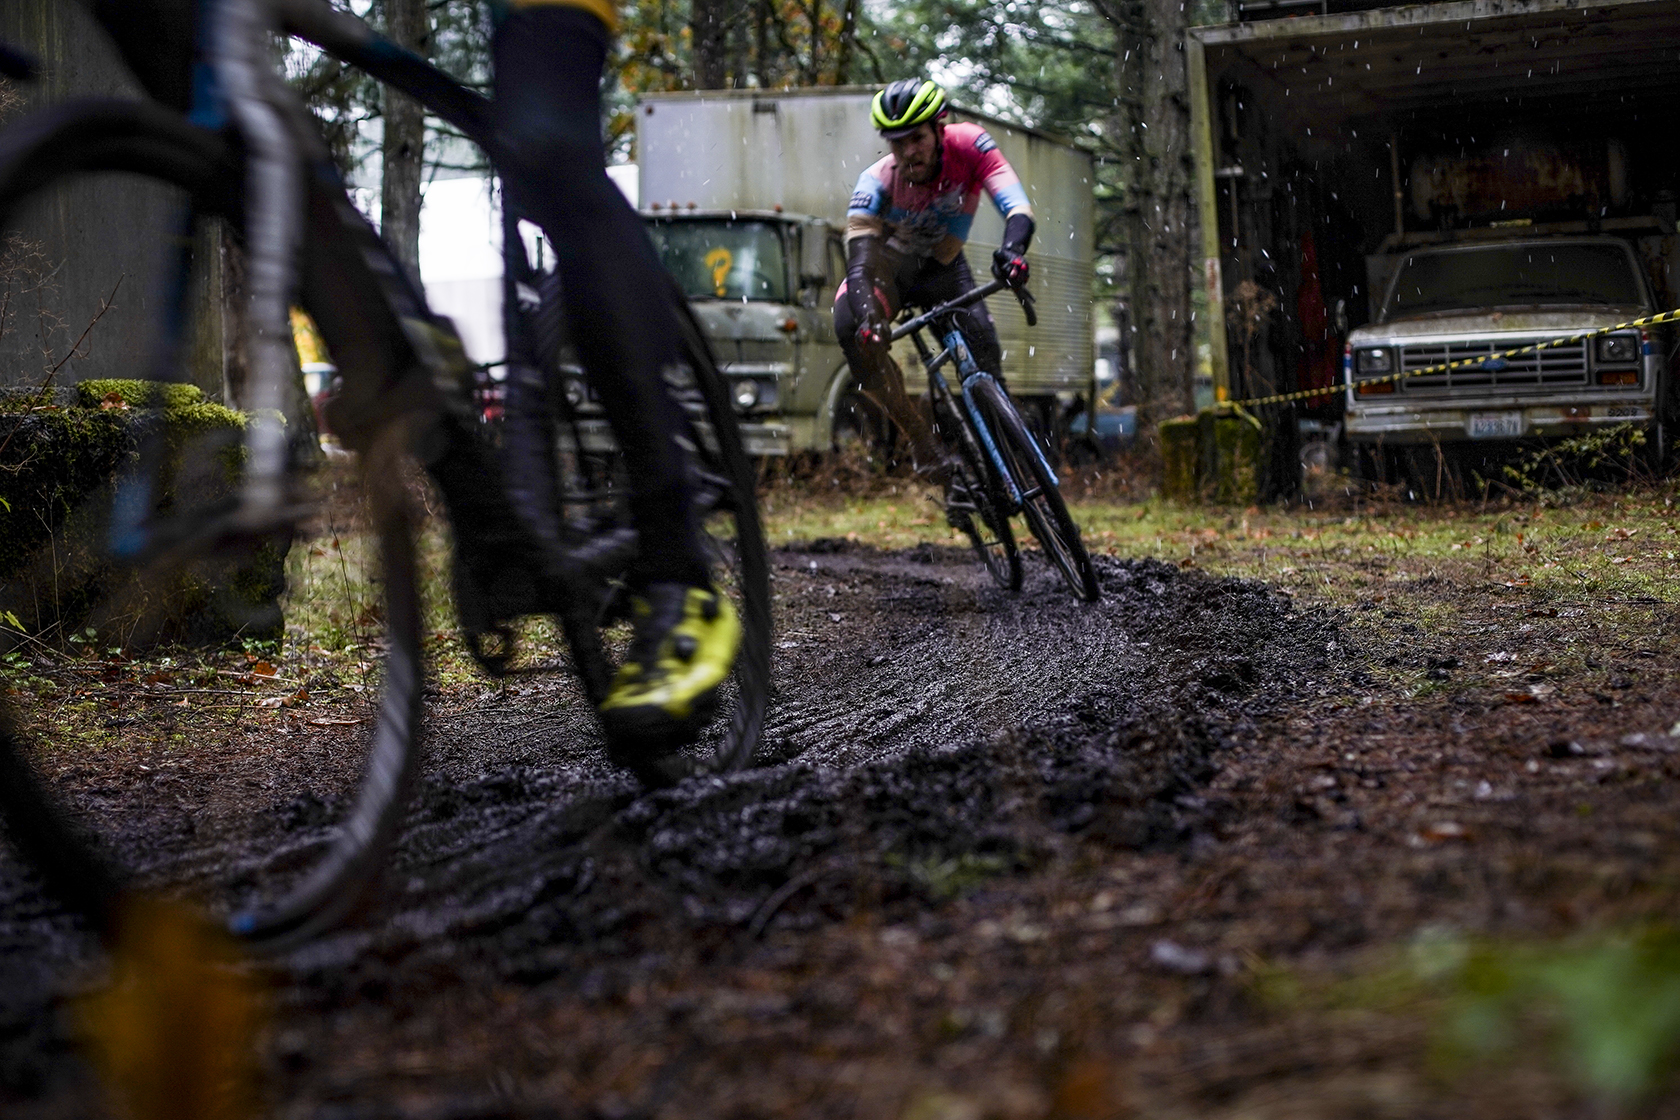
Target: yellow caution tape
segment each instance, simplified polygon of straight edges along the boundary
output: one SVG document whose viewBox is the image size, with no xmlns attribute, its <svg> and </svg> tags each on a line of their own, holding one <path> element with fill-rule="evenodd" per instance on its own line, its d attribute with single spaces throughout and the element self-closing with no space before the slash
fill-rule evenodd
<svg viewBox="0 0 1680 1120">
<path fill-rule="evenodd" d="M 1680 321 L 1680 308 L 1651 316 L 1592 331 L 1557 338 L 1508 350 L 1501 353 L 1457 360 L 1384 376 L 1353 381 L 1351 387 L 1356 393 L 1360 386 L 1388 383 L 1397 383 L 1407 378 L 1474 366 L 1581 342 L 1604 334 Z M 1216 407 L 1257 406 L 1292 402 L 1341 393 L 1350 389 L 1349 383 L 1343 382 L 1326 387 L 1234 401 L 1217 402 Z"/>
</svg>

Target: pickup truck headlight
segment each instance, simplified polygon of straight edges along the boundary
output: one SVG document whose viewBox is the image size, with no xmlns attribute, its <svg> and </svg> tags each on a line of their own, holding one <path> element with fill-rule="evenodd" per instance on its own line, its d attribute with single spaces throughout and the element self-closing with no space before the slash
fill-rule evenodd
<svg viewBox="0 0 1680 1120">
<path fill-rule="evenodd" d="M 1357 372 L 1362 375 L 1385 374 L 1393 371 L 1394 364 L 1394 350 L 1390 347 L 1359 349 L 1355 355 Z"/>
<path fill-rule="evenodd" d="M 1639 347 L 1637 338 L 1631 335 L 1617 334 L 1600 337 L 1596 341 L 1596 356 L 1599 363 L 1629 364 L 1637 361 L 1639 357 Z"/>
</svg>

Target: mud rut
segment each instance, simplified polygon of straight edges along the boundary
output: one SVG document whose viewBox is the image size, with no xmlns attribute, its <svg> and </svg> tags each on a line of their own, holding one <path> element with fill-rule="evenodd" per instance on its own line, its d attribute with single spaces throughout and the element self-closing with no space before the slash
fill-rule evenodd
<svg viewBox="0 0 1680 1120">
<path fill-rule="evenodd" d="M 1201 795 L 1225 749 L 1252 741 L 1256 722 L 1343 672 L 1335 618 L 1301 611 L 1261 585 L 1212 578 L 1151 562 L 1100 562 L 1104 601 L 1080 606 L 1034 561 L 1020 596 L 994 589 L 968 553 L 934 547 L 889 554 L 838 541 L 776 552 L 778 672 L 763 768 L 644 795 L 604 761 L 573 689 L 562 680 L 528 677 L 452 710 L 444 697 L 429 725 L 431 760 L 386 894 L 362 924 L 297 951 L 274 968 L 276 1024 L 267 1061 L 272 1099 L 290 1115 L 443 1115 L 480 1115 L 483 1081 L 440 1074 L 410 1094 L 411 1109 L 386 1102 L 390 1083 L 330 1040 L 351 1021 L 365 1050 L 382 1030 L 423 1021 L 446 1037 L 457 992 L 504 988 L 604 998 L 867 914 L 889 921 L 936 914 L 949 899 L 993 878 L 1040 867 L 1083 846 L 1166 850 L 1190 844 L 1220 810 Z M 104 806 L 143 849 L 156 878 L 178 882 L 273 872 L 256 854 L 285 839 L 299 852 L 315 843 L 353 753 L 320 738 L 275 755 L 272 787 L 244 798 L 159 801 L 104 787 Z M 0 854 L 0 1100 L 53 1114 L 85 1105 L 86 1077 L 69 1054 L 62 1002 L 92 951 L 6 856 Z M 582 1115 L 653 1115 L 699 1087 L 653 1069 L 611 1107 L 572 1100 Z M 690 1065 L 706 1034 L 667 1008 L 671 1047 Z M 186 821 L 157 840 L 158 813 Z"/>
</svg>

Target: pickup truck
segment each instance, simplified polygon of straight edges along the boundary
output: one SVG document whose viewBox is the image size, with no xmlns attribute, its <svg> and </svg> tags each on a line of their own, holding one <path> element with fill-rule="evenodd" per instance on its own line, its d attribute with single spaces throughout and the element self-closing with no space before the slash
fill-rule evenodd
<svg viewBox="0 0 1680 1120">
<path fill-rule="evenodd" d="M 1348 333 L 1343 366 L 1347 383 L 1346 436 L 1369 464 L 1386 449 L 1569 436 L 1624 423 L 1643 426 L 1652 456 L 1664 455 L 1671 421 L 1667 333 L 1633 328 L 1506 359 L 1495 354 L 1561 336 L 1596 331 L 1661 311 L 1630 243 L 1610 235 L 1501 239 L 1418 249 L 1400 256 L 1376 321 Z M 1360 382 L 1470 359 L 1475 364 L 1388 381 Z"/>
</svg>

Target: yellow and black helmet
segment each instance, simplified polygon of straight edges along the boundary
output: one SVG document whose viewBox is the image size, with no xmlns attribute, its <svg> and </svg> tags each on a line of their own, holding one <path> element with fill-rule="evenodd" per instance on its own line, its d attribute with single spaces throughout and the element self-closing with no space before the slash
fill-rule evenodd
<svg viewBox="0 0 1680 1120">
<path fill-rule="evenodd" d="M 948 110 L 947 97 L 942 88 L 932 81 L 912 78 L 894 82 L 878 93 L 873 100 L 871 115 L 874 126 L 889 140 L 906 135 L 921 125 L 942 118 Z"/>
</svg>

